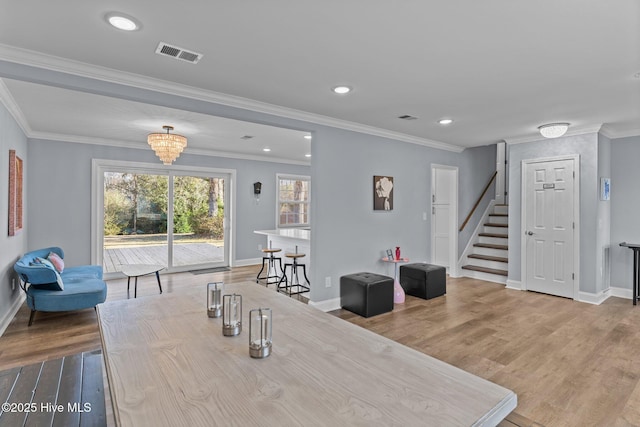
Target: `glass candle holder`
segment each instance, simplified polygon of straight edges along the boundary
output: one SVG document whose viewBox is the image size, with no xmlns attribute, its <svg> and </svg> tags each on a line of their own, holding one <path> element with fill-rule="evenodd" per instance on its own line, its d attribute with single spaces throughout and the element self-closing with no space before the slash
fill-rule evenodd
<svg viewBox="0 0 640 427">
<path fill-rule="evenodd" d="M 249 353 L 252 358 L 266 358 L 271 354 L 272 342 L 272 310 L 269 308 L 258 308 L 250 311 L 249 334 Z"/>
<path fill-rule="evenodd" d="M 242 327 L 242 296 L 234 293 L 234 294 L 223 296 L 223 312 L 222 310 L 223 323 L 222 327 L 224 336 L 235 336 L 240 334 Z"/>
<path fill-rule="evenodd" d="M 224 286 L 223 282 L 215 282 L 207 284 L 207 311 L 208 317 L 213 318 L 219 318 L 222 314 L 222 298 L 223 294 Z"/>
</svg>

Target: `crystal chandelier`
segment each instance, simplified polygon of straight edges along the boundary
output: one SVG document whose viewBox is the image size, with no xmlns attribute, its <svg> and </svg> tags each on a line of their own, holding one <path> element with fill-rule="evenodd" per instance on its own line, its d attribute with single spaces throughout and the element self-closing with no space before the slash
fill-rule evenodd
<svg viewBox="0 0 640 427">
<path fill-rule="evenodd" d="M 175 134 L 170 134 L 169 132 L 174 129 L 173 126 L 164 125 L 162 129 L 166 129 L 166 133 L 152 133 L 148 135 L 148 143 L 152 148 L 163 163 L 165 165 L 171 165 L 179 156 L 187 144 L 187 138 L 181 135 Z"/>
</svg>

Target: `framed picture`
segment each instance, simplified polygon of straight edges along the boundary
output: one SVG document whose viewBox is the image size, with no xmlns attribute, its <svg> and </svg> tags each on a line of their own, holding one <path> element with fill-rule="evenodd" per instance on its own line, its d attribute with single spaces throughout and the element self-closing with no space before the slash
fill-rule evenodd
<svg viewBox="0 0 640 427">
<path fill-rule="evenodd" d="M 394 254 L 392 249 L 387 249 L 386 251 L 387 259 L 389 260 L 393 260 L 394 258 Z"/>
<path fill-rule="evenodd" d="M 389 211 L 393 210 L 393 192 L 394 186 L 393 177 L 387 176 L 373 176 L 373 190 L 374 210 L 380 210 Z"/>
<path fill-rule="evenodd" d="M 15 150 L 9 150 L 9 202 L 8 235 L 13 236 L 22 229 L 23 225 L 23 161 L 16 154 Z"/>
<path fill-rule="evenodd" d="M 611 200 L 610 199 L 610 178 L 601 178 L 600 181 L 600 200 L 605 201 Z"/>
</svg>

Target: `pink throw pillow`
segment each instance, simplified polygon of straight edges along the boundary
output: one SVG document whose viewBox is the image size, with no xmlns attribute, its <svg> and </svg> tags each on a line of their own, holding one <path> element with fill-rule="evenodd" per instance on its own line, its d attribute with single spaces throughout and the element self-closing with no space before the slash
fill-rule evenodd
<svg viewBox="0 0 640 427">
<path fill-rule="evenodd" d="M 50 252 L 47 258 L 53 265 L 57 271 L 58 273 L 62 273 L 64 268 L 64 262 L 62 258 L 56 253 L 54 252 Z"/>
</svg>

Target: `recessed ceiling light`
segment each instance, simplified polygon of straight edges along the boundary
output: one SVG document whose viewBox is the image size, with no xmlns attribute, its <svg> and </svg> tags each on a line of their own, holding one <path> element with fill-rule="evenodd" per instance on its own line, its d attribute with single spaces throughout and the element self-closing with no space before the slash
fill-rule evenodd
<svg viewBox="0 0 640 427">
<path fill-rule="evenodd" d="M 332 87 L 333 92 L 337 94 L 345 94 L 349 93 L 352 89 L 350 87 L 346 86 L 337 86 L 333 88 Z"/>
<path fill-rule="evenodd" d="M 312 136 L 310 135 L 305 135 L 304 138 L 310 140 L 312 139 Z"/>
<path fill-rule="evenodd" d="M 305 154 L 305 157 L 310 158 L 311 156 L 311 154 Z"/>
<path fill-rule="evenodd" d="M 447 125 L 453 123 L 453 120 L 451 119 L 440 119 L 438 123 L 442 125 Z"/>
<path fill-rule="evenodd" d="M 270 152 L 271 150 L 270 148 L 266 147 L 262 149 L 264 150 L 262 151 L 266 152 Z"/>
<path fill-rule="evenodd" d="M 639 79 L 640 79 L 640 72 L 639 72 L 635 74 L 634 73 L 634 78 Z"/>
<path fill-rule="evenodd" d="M 117 12 L 111 12 L 106 15 L 106 19 L 109 24 L 118 29 L 125 31 L 135 31 L 141 28 L 140 23 L 134 18 L 125 14 Z"/>
</svg>

